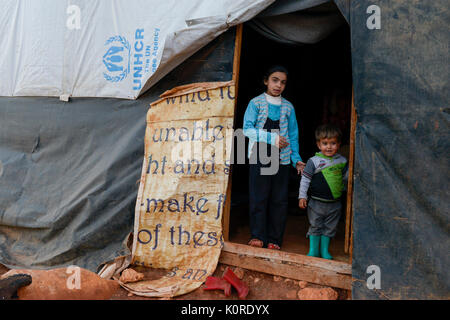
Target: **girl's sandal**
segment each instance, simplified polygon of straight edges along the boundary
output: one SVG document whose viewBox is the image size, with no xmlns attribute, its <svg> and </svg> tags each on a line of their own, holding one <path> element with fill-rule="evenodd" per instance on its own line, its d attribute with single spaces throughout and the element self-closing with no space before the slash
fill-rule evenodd
<svg viewBox="0 0 450 320">
<path fill-rule="evenodd" d="M 248 242 L 248 246 L 249 245 L 253 247 L 255 247 L 262 248 L 263 246 L 263 242 L 261 240 L 257 239 L 252 239 Z"/>
<path fill-rule="evenodd" d="M 268 249 L 279 250 L 281 249 L 280 246 L 277 245 L 272 243 L 269 243 L 267 247 Z"/>
</svg>

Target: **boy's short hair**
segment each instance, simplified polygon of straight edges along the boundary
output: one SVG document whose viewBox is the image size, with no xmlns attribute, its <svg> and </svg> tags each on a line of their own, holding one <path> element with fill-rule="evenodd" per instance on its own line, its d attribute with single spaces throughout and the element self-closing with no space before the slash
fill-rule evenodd
<svg viewBox="0 0 450 320">
<path fill-rule="evenodd" d="M 320 126 L 316 129 L 315 134 L 316 141 L 320 141 L 322 139 L 326 139 L 337 138 L 337 142 L 341 142 L 342 134 L 341 130 L 337 127 L 331 124 L 325 124 Z"/>
</svg>

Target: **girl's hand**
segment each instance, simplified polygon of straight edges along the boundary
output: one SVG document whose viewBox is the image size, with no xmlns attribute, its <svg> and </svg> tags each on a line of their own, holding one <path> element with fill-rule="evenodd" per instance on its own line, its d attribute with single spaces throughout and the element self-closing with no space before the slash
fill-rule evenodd
<svg viewBox="0 0 450 320">
<path fill-rule="evenodd" d="M 290 144 L 287 141 L 287 139 L 285 137 L 277 135 L 276 140 L 275 138 L 275 143 L 276 147 L 280 148 L 281 149 L 286 147 Z"/>
<path fill-rule="evenodd" d="M 302 174 L 306 164 L 304 162 L 298 161 L 296 164 L 296 168 L 299 175 Z"/>
<path fill-rule="evenodd" d="M 306 209 L 307 207 L 307 199 L 302 198 L 302 199 L 299 200 L 299 207 L 302 209 Z"/>
</svg>

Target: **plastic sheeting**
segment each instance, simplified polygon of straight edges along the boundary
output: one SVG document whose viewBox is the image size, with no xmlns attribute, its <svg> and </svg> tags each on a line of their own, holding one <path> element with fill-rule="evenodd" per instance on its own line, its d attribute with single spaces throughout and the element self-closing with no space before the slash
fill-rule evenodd
<svg viewBox="0 0 450 320">
<path fill-rule="evenodd" d="M 353 299 L 448 299 L 450 294 L 449 259 L 450 246 L 449 193 L 449 103 L 448 22 L 450 18 L 447 1 L 440 0 L 430 2 L 402 0 L 388 1 L 363 1 L 353 1 L 349 3 L 355 105 L 358 117 L 356 131 L 354 192 L 353 196 L 354 210 L 353 232 L 354 240 L 352 267 L 354 281 L 352 291 Z M 373 20 L 377 13 L 381 20 Z"/>
<path fill-rule="evenodd" d="M 53 98 L 39 97 L 0 97 L 0 262 L 8 267 L 49 268 L 72 265 L 77 265 L 95 272 L 102 264 L 131 253 L 127 246 L 128 234 L 133 231 L 134 212 L 144 154 L 145 120 L 150 103 L 158 99 L 159 94 L 178 85 L 201 81 L 231 81 L 234 49 L 235 33 L 233 28 L 213 41 L 170 73 L 147 93 L 136 100 L 129 100 L 106 98 L 75 98 L 66 103 Z"/>
<path fill-rule="evenodd" d="M 248 25 L 266 37 L 275 41 L 286 44 L 295 45 L 314 44 L 324 39 L 346 22 L 339 10 L 333 2 L 328 0 L 284 0 L 282 1 L 277 1 L 262 12 L 255 18 L 248 22 Z"/>
<path fill-rule="evenodd" d="M 163 1 L 149 0 L 132 1 L 120 0 L 103 1 L 99 0 L 82 0 L 70 1 L 48 0 L 1 0 L 2 8 L 0 15 L 0 45 L 2 49 L 0 53 L 0 96 L 60 96 L 64 101 L 68 97 L 110 97 L 134 99 L 158 82 L 161 78 L 194 53 L 230 27 L 249 20 L 275 0 L 215 0 L 213 5 L 207 0 L 167 0 Z"/>
</svg>

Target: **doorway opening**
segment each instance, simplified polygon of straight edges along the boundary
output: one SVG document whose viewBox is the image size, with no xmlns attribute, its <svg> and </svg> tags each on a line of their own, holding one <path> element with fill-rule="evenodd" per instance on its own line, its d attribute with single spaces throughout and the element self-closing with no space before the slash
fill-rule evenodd
<svg viewBox="0 0 450 320">
<path fill-rule="evenodd" d="M 264 92 L 263 77 L 264 72 L 270 65 L 279 64 L 285 66 L 289 72 L 287 86 L 282 95 L 294 105 L 299 129 L 299 138 L 300 154 L 304 162 L 317 152 L 314 131 L 320 124 L 329 123 L 335 124 L 342 130 L 343 136 L 339 153 L 349 160 L 350 141 L 352 86 L 350 32 L 349 26 L 345 24 L 325 39 L 316 44 L 299 46 L 280 44 L 261 35 L 245 24 L 243 28 L 237 99 L 235 114 L 235 129 L 242 128 L 244 114 L 250 99 Z M 250 238 L 249 219 L 249 188 L 248 183 L 249 169 L 248 158 L 245 164 L 238 164 L 236 157 L 232 169 L 232 178 L 229 232 L 228 238 L 231 243 L 247 244 Z M 306 235 L 309 225 L 306 212 L 298 207 L 298 194 L 300 177 L 292 165 L 289 180 L 289 202 L 288 217 L 281 251 L 306 255 L 309 247 L 309 241 Z M 337 232 L 330 244 L 330 252 L 336 261 L 349 262 L 349 256 L 344 249 L 346 228 L 346 198 L 345 194 L 342 198 L 342 212 Z M 246 149 L 249 141 L 246 137 Z"/>
</svg>

